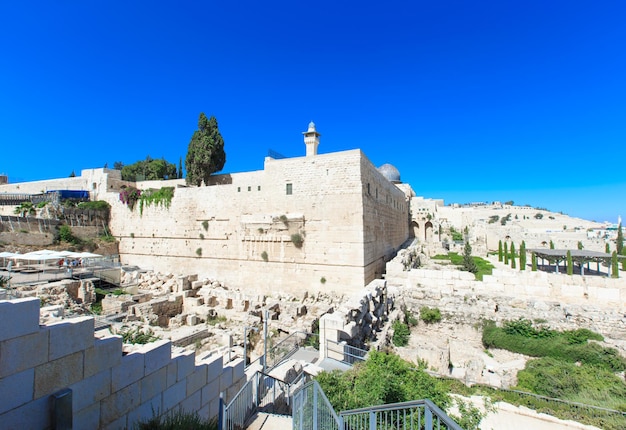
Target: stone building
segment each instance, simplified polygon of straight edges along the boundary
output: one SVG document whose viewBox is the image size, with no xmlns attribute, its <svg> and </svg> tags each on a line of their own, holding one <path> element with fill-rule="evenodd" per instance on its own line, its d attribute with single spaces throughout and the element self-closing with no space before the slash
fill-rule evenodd
<svg viewBox="0 0 626 430">
<path fill-rule="evenodd" d="M 80 177 L 0 186 L 0 192 L 39 193 L 47 189 L 89 189 L 92 200 L 107 200 L 111 205 L 110 231 L 119 241 L 121 262 L 157 271 L 185 274 L 196 273 L 201 277 L 217 278 L 229 285 L 266 292 L 278 289 L 285 291 L 355 291 L 384 273 L 386 263 L 409 237 L 410 199 L 414 194 L 409 185 L 399 183 L 399 175 L 383 165 L 380 172 L 359 149 L 325 154 L 318 153 L 320 135 L 312 121 L 304 134 L 306 156 L 282 159 L 266 157 L 263 170 L 212 176 L 211 183 L 200 187 L 187 187 L 183 180 L 148 181 L 132 184 L 122 181 L 119 171 L 104 169 L 84 170 Z M 154 205 L 131 209 L 118 199 L 122 185 L 133 185 L 140 189 L 176 187 L 169 207 Z"/>
</svg>

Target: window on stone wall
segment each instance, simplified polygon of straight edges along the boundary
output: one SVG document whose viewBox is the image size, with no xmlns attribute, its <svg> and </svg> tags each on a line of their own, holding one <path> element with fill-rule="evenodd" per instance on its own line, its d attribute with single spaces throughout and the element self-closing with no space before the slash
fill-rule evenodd
<svg viewBox="0 0 626 430">
<path fill-rule="evenodd" d="M 286 186 L 286 194 L 288 195 L 292 195 L 292 185 L 291 183 L 287 183 Z"/>
<path fill-rule="evenodd" d="M 261 186 L 258 186 L 258 191 L 261 191 Z"/>
<path fill-rule="evenodd" d="M 251 190 L 251 186 L 248 186 L 248 192 L 252 191 Z"/>
<path fill-rule="evenodd" d="M 241 191 L 241 187 L 237 187 L 237 191 L 240 192 Z"/>
<path fill-rule="evenodd" d="M 370 183 L 367 183 L 367 191 L 368 195 L 371 195 L 370 188 Z"/>
</svg>

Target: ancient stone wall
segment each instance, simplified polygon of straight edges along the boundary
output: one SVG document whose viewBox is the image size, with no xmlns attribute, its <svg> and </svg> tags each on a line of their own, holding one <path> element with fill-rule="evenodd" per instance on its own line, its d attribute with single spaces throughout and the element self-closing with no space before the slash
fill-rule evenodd
<svg viewBox="0 0 626 430">
<path fill-rule="evenodd" d="M 169 208 L 154 206 L 131 210 L 119 201 L 118 193 L 108 193 L 107 200 L 112 206 L 111 228 L 114 235 L 120 239 L 120 254 L 124 263 L 176 273 L 196 273 L 202 278 L 218 278 L 228 285 L 258 291 L 271 291 L 278 284 L 283 291 L 333 291 L 356 290 L 384 271 L 384 264 L 408 236 L 408 208 L 402 192 L 381 176 L 359 150 L 313 156 L 276 160 L 268 158 L 263 171 L 227 175 L 227 180 L 216 180 L 219 185 L 177 188 Z M 303 240 L 301 247 L 294 243 L 293 236 L 298 234 Z M 151 180 L 150 186 L 157 189 L 158 183 Z M 367 194 L 367 182 L 372 194 Z"/>
<path fill-rule="evenodd" d="M 107 429 L 132 428 L 137 421 L 151 418 L 155 412 L 164 413 L 175 410 L 198 412 L 201 417 L 210 418 L 218 415 L 219 392 L 226 392 L 227 399 L 231 398 L 245 381 L 243 360 L 239 359 L 225 364 L 221 356 L 196 357 L 194 352 L 173 349 L 169 341 L 159 341 L 131 349 L 123 346 L 121 336 L 94 337 L 94 320 L 90 316 L 39 326 L 39 300 L 35 298 L 0 301 L 0 319 L 4 322 L 0 327 L 0 421 L 4 428 L 21 428 L 44 429 L 53 428 L 54 395 L 68 387 L 72 392 L 72 426 L 78 429 L 96 428 Z"/>
<path fill-rule="evenodd" d="M 533 320 L 542 320 L 555 329 L 569 330 L 584 327 L 600 333 L 611 343 L 626 352 L 626 319 L 624 313 L 626 306 L 626 283 L 624 279 L 614 279 L 605 277 L 556 274 L 540 272 L 494 269 L 493 275 L 485 275 L 482 281 L 474 280 L 474 274 L 453 269 L 415 269 L 404 271 L 400 262 L 395 260 L 387 265 L 387 279 L 390 290 L 405 302 L 407 307 L 416 313 L 421 306 L 437 307 L 446 315 L 460 323 L 472 325 L 487 319 L 499 322 L 521 318 Z"/>
</svg>

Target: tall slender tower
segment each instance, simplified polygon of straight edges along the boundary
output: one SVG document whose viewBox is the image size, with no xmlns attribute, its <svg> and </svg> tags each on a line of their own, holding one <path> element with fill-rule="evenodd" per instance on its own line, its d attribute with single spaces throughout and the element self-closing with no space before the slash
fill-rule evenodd
<svg viewBox="0 0 626 430">
<path fill-rule="evenodd" d="M 320 135 L 316 130 L 315 123 L 311 121 L 306 132 L 303 132 L 306 149 L 306 156 L 313 156 L 317 155 L 318 148 Z"/>
</svg>

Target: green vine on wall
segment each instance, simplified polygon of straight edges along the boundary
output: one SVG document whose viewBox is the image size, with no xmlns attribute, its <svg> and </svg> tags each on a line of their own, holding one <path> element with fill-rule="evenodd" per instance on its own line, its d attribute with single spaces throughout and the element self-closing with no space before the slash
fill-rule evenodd
<svg viewBox="0 0 626 430">
<path fill-rule="evenodd" d="M 139 199 L 139 204 L 140 214 L 142 215 L 144 206 L 145 207 L 151 206 L 153 204 L 156 206 L 162 206 L 169 209 L 174 193 L 174 187 L 163 187 L 158 190 L 150 189 L 144 191 L 141 195 Z"/>
</svg>

